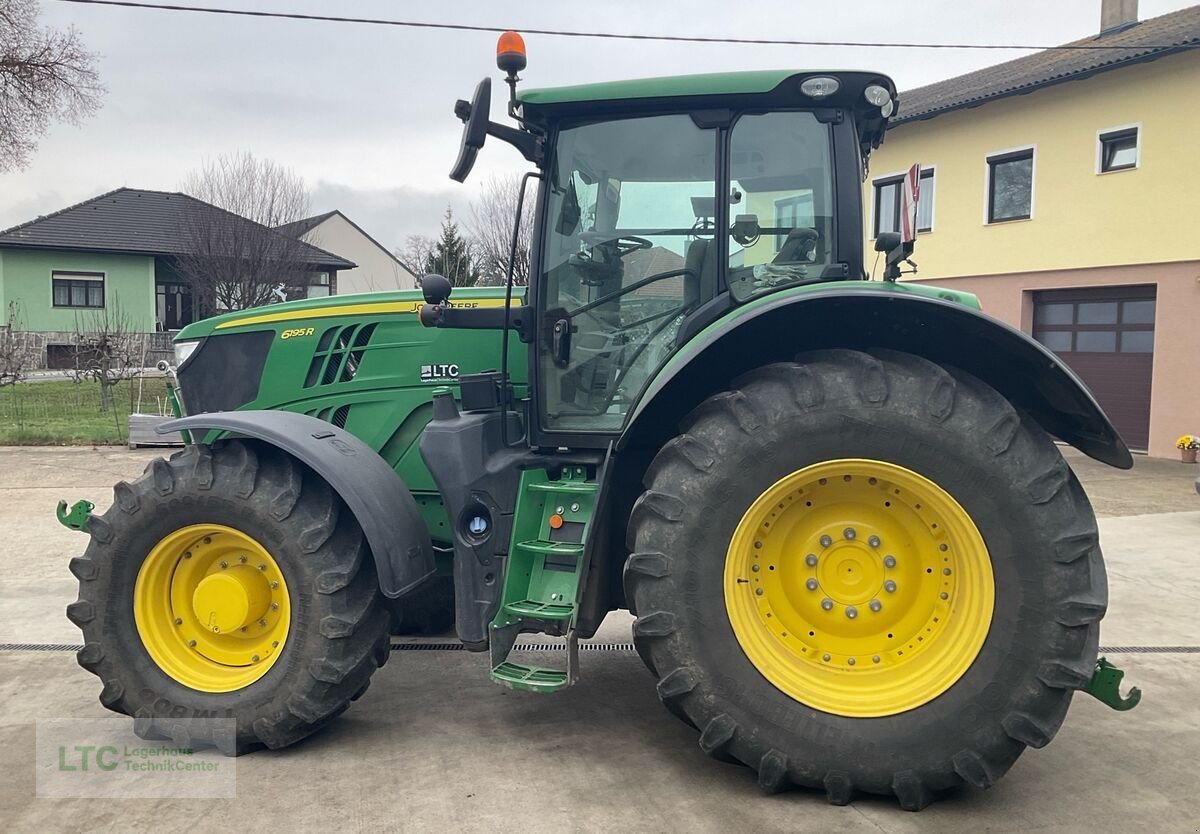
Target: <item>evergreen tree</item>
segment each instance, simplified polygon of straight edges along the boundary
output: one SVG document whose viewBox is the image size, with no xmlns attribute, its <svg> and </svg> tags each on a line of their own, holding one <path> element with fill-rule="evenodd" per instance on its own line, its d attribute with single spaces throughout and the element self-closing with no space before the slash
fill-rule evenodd
<svg viewBox="0 0 1200 834">
<path fill-rule="evenodd" d="M 477 266 L 473 261 L 470 242 L 460 234 L 458 224 L 454 221 L 451 208 L 447 207 L 440 237 L 424 263 L 425 273 L 434 273 L 442 275 L 448 279 L 452 286 L 471 286 L 477 282 L 480 274 Z"/>
</svg>

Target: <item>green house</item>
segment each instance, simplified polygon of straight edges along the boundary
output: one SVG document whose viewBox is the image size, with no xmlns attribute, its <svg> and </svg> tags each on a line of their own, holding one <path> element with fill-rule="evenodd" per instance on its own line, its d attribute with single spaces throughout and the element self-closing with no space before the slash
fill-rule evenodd
<svg viewBox="0 0 1200 834">
<path fill-rule="evenodd" d="M 119 309 L 130 330 L 152 335 L 149 360 L 169 355 L 171 334 L 192 321 L 216 312 L 180 273 L 180 260 L 195 254 L 196 228 L 219 217 L 219 227 L 211 233 L 221 240 L 287 240 L 288 251 L 298 252 L 309 281 L 308 296 L 335 293 L 337 272 L 355 267 L 352 262 L 181 193 L 122 188 L 0 232 L 0 327 L 8 324 L 10 310 L 39 367 L 68 367 L 75 335 L 104 312 Z"/>
</svg>

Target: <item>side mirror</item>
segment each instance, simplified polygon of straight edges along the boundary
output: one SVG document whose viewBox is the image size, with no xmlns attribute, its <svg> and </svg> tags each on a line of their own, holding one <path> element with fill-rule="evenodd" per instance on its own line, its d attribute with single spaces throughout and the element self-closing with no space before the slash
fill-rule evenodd
<svg viewBox="0 0 1200 834">
<path fill-rule="evenodd" d="M 477 86 L 471 102 L 460 100 L 455 104 L 455 115 L 464 122 L 464 126 L 459 154 L 449 177 L 459 182 L 463 182 L 472 169 L 479 149 L 483 147 L 488 131 L 490 108 L 491 78 L 485 77 Z"/>
<path fill-rule="evenodd" d="M 452 285 L 446 277 L 436 274 L 425 274 L 421 280 L 421 288 L 425 301 L 432 305 L 443 305 L 448 299 L 452 291 Z"/>
<path fill-rule="evenodd" d="M 876 236 L 874 247 L 875 251 L 885 253 L 890 252 L 901 245 L 902 239 L 899 232 L 881 232 Z"/>
</svg>

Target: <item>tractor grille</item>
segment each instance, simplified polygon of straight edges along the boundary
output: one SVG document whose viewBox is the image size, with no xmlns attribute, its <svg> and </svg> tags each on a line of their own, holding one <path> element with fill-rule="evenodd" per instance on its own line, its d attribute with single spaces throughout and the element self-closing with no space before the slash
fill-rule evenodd
<svg viewBox="0 0 1200 834">
<path fill-rule="evenodd" d="M 349 382 L 355 378 L 366 348 L 376 328 L 376 323 L 337 325 L 327 328 L 319 339 L 308 369 L 303 387 L 308 388 L 340 382 Z"/>
</svg>

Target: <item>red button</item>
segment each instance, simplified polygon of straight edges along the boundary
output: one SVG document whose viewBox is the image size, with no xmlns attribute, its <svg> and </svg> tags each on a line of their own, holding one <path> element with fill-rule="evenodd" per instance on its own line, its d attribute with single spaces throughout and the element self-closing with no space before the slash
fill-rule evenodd
<svg viewBox="0 0 1200 834">
<path fill-rule="evenodd" d="M 549 526 L 553 529 L 558 529 L 562 527 L 563 523 L 563 517 L 557 514 L 555 514 L 550 516 L 549 521 Z"/>
</svg>

